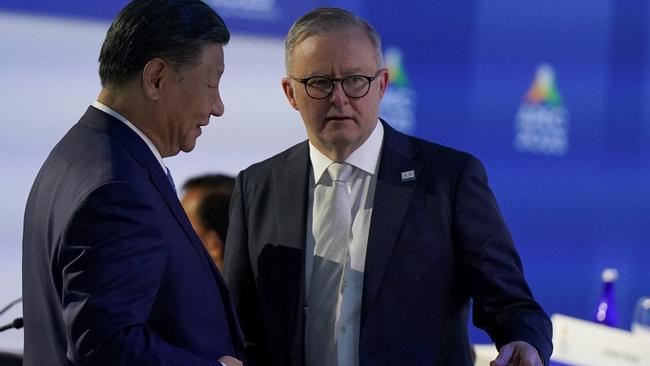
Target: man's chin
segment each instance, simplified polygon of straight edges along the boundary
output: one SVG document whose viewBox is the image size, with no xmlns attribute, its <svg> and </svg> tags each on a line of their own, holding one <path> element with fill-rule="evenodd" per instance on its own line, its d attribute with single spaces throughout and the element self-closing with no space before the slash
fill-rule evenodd
<svg viewBox="0 0 650 366">
<path fill-rule="evenodd" d="M 181 146 L 179 150 L 185 153 L 188 153 L 194 150 L 196 146 L 196 141 L 194 141 L 194 143 Z"/>
<path fill-rule="evenodd" d="M 355 139 L 354 136 L 348 133 L 342 133 L 342 131 L 338 131 L 327 135 L 321 140 L 324 142 L 324 145 L 335 146 L 346 146 L 354 144 Z"/>
<path fill-rule="evenodd" d="M 344 131 L 348 130 L 357 129 L 358 125 L 356 123 L 353 119 L 330 119 L 325 122 L 324 129 L 325 130 L 333 132 L 342 130 Z"/>
<path fill-rule="evenodd" d="M 322 135 L 325 140 L 334 145 L 350 144 L 354 144 L 357 140 L 361 138 L 362 131 L 360 131 L 359 127 L 353 122 L 349 122 L 347 123 L 340 123 L 336 125 L 328 126 Z"/>
</svg>

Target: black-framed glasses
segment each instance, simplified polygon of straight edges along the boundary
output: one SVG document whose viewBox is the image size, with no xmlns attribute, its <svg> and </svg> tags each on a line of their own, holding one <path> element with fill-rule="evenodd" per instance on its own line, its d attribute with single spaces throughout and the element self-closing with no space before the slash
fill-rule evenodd
<svg viewBox="0 0 650 366">
<path fill-rule="evenodd" d="M 324 99 L 330 97 L 334 89 L 335 83 L 340 83 L 346 96 L 350 98 L 361 98 L 368 94 L 371 82 L 376 79 L 383 70 L 380 68 L 374 76 L 358 75 L 352 75 L 341 78 L 333 79 L 321 76 L 316 76 L 305 78 L 288 77 L 291 79 L 302 83 L 305 87 L 306 92 L 311 98 L 318 99 Z"/>
</svg>

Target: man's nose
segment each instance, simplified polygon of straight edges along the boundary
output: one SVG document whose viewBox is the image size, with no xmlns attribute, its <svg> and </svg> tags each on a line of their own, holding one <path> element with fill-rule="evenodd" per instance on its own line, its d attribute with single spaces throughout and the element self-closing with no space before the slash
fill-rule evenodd
<svg viewBox="0 0 650 366">
<path fill-rule="evenodd" d="M 221 98 L 220 95 L 218 95 L 212 108 L 211 114 L 216 117 L 219 117 L 223 115 L 225 110 L 225 107 Z"/>
<path fill-rule="evenodd" d="M 347 104 L 349 100 L 343 89 L 342 84 L 339 82 L 335 82 L 333 86 L 333 88 L 332 92 L 330 96 L 330 103 L 334 104 L 335 105 L 343 105 Z"/>
</svg>

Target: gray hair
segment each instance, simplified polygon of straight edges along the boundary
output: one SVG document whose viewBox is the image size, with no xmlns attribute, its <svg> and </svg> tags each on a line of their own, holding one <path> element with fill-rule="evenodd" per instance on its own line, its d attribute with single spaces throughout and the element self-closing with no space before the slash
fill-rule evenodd
<svg viewBox="0 0 650 366">
<path fill-rule="evenodd" d="M 372 26 L 365 20 L 344 9 L 336 8 L 321 7 L 313 10 L 298 19 L 292 26 L 289 31 L 285 41 L 285 65 L 288 76 L 291 74 L 291 68 L 292 56 L 295 46 L 300 42 L 309 37 L 314 35 L 325 34 L 351 28 L 356 28 L 364 32 L 374 47 L 376 52 L 375 56 L 379 67 L 383 66 L 382 48 L 380 36 Z"/>
</svg>

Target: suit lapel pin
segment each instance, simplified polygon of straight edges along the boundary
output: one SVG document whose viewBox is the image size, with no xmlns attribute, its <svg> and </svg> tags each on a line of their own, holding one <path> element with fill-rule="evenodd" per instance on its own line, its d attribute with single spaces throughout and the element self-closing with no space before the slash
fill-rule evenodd
<svg viewBox="0 0 650 366">
<path fill-rule="evenodd" d="M 414 170 L 410 170 L 401 173 L 401 178 L 402 182 L 405 182 L 415 180 L 415 174 Z"/>
</svg>

